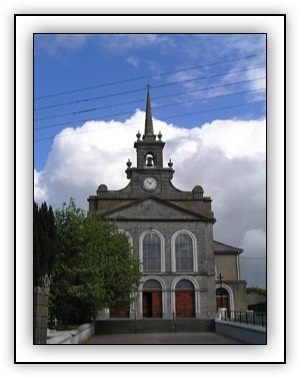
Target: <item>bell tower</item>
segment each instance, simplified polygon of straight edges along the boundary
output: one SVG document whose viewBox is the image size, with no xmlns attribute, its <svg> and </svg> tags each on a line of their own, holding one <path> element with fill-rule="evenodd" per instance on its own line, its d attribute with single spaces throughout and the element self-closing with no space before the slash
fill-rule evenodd
<svg viewBox="0 0 300 378">
<path fill-rule="evenodd" d="M 133 143 L 137 153 L 137 167 L 131 167 L 133 163 L 129 160 L 127 163 L 127 178 L 132 180 L 130 184 L 134 193 L 154 192 L 157 194 L 161 193 L 169 187 L 169 183 L 173 176 L 174 171 L 172 167 L 173 163 L 169 160 L 168 167 L 163 167 L 163 151 L 165 144 L 162 140 L 162 135 L 160 131 L 158 135 L 154 134 L 153 119 L 152 120 L 151 103 L 149 84 L 147 90 L 145 121 L 144 133 L 142 136 L 140 132 L 136 133 L 137 140 Z"/>
</svg>

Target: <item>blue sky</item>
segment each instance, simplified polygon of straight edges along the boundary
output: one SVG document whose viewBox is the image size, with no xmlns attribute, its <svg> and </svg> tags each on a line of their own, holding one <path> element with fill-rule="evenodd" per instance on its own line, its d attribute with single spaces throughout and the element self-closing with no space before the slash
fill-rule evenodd
<svg viewBox="0 0 300 378">
<path fill-rule="evenodd" d="M 245 249 L 241 259 L 241 274 L 250 286 L 266 287 L 266 34 L 34 34 L 34 195 L 37 202 L 46 201 L 56 209 L 73 197 L 81 208 L 88 210 L 88 195 L 95 195 L 99 184 L 106 184 L 109 189 L 120 190 L 128 184 L 125 171 L 128 158 L 136 165 L 136 153 L 133 147 L 137 131 L 143 132 L 145 112 L 146 86 L 150 85 L 155 134 L 161 131 L 166 145 L 164 151 L 164 165 L 171 157 L 174 164 L 175 173 L 173 183 L 180 190 L 191 190 L 197 184 L 203 185 L 205 195 L 213 198 L 212 207 L 217 221 L 214 227 L 214 240 Z"/>
<path fill-rule="evenodd" d="M 88 120 L 111 120 L 124 121 L 134 113 L 136 109 L 144 109 L 147 82 L 151 87 L 153 115 L 162 120 L 184 128 L 192 128 L 217 119 L 260 119 L 265 117 L 265 89 L 266 35 L 262 34 L 62 34 L 34 34 L 34 119 L 35 143 L 34 166 L 38 171 L 44 168 L 54 138 L 65 126 L 78 127 Z"/>
</svg>

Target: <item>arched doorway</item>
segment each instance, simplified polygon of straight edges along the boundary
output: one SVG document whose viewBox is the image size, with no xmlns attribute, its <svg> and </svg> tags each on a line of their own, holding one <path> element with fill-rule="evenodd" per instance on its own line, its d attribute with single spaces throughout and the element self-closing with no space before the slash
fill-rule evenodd
<svg viewBox="0 0 300 378">
<path fill-rule="evenodd" d="M 225 308 L 227 309 L 227 313 L 229 316 L 230 312 L 230 304 L 229 295 L 228 291 L 224 288 L 222 287 L 220 287 L 216 289 L 216 306 L 217 312 L 219 308 Z"/>
<path fill-rule="evenodd" d="M 186 279 L 181 279 L 177 284 L 175 290 L 175 301 L 176 315 L 177 317 L 190 318 L 195 317 L 195 291 L 194 286 L 192 282 Z"/>
<path fill-rule="evenodd" d="M 147 281 L 146 281 L 144 285 L 143 286 L 143 317 L 148 318 L 158 318 L 162 317 L 162 288 L 160 282 L 152 279 Z"/>
</svg>

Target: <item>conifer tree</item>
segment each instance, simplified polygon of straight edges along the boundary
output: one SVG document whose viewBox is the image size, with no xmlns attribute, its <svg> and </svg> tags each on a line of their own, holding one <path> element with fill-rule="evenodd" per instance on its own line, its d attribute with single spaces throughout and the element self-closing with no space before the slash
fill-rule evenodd
<svg viewBox="0 0 300 378">
<path fill-rule="evenodd" d="M 52 273 L 54 263 L 57 250 L 57 238 L 55 222 L 53 211 L 51 205 L 49 208 L 45 202 L 39 207 L 37 203 L 34 202 L 33 213 L 33 277 L 34 285 L 42 285 L 42 279 L 47 273 L 50 277 Z"/>
</svg>

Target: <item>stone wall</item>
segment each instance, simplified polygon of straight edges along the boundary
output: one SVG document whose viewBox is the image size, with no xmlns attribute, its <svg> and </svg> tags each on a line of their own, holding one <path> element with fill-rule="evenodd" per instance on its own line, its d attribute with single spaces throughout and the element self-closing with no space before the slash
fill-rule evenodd
<svg viewBox="0 0 300 378">
<path fill-rule="evenodd" d="M 244 342 L 247 344 L 260 345 L 266 345 L 267 343 L 266 328 L 258 326 L 254 326 L 249 324 L 233 323 L 228 322 L 219 320 L 215 320 L 215 329 L 217 333 L 223 334 Z"/>
<path fill-rule="evenodd" d="M 95 334 L 95 330 L 94 323 L 88 323 L 80 326 L 76 329 L 65 331 L 61 331 L 49 330 L 48 335 L 47 344 L 83 344 L 87 343 L 90 338 Z"/>
<path fill-rule="evenodd" d="M 34 307 L 33 312 L 34 310 L 33 318 L 34 322 L 33 327 L 33 344 L 47 344 L 47 333 L 48 311 L 49 288 L 34 287 Z"/>
</svg>

